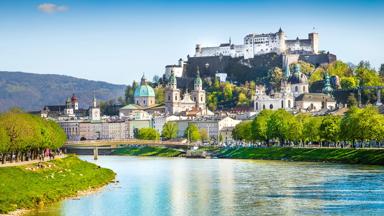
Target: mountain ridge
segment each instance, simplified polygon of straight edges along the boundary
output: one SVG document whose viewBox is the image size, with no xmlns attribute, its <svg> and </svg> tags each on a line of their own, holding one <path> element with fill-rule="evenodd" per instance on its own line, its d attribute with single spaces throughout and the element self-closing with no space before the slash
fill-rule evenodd
<svg viewBox="0 0 384 216">
<path fill-rule="evenodd" d="M 79 106 L 82 108 L 86 108 L 90 106 L 94 93 L 98 100 L 104 100 L 116 99 L 124 96 L 124 92 L 126 85 L 114 84 L 102 81 L 97 81 L 73 77 L 73 76 L 54 74 L 40 74 L 17 71 L 13 72 L 9 71 L 0 71 L 0 112 L 5 111 L 12 107 L 19 107 L 27 111 L 32 111 L 41 110 L 44 105 L 63 105 L 67 97 L 68 97 L 75 93 L 79 100 Z"/>
</svg>

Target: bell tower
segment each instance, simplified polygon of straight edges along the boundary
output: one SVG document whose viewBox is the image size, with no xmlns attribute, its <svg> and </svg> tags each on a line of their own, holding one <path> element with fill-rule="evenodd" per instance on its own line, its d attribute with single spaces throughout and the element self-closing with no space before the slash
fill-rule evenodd
<svg viewBox="0 0 384 216">
<path fill-rule="evenodd" d="M 192 92 L 192 96 L 193 100 L 196 104 L 196 107 L 201 109 L 203 111 L 207 110 L 206 109 L 206 94 L 202 87 L 202 80 L 200 76 L 199 68 L 197 67 L 196 77 L 194 81 L 194 89 Z"/>
<path fill-rule="evenodd" d="M 177 89 L 177 81 L 173 70 L 172 69 L 170 78 L 169 79 L 165 92 L 165 101 L 166 111 L 169 113 L 173 114 L 179 112 L 179 104 L 181 100 L 180 91 L 181 90 Z"/>
</svg>

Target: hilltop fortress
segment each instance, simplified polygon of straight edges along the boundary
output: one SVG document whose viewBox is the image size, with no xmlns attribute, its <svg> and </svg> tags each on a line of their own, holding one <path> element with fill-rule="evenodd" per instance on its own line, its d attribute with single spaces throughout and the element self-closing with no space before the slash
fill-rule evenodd
<svg viewBox="0 0 384 216">
<path fill-rule="evenodd" d="M 276 33 L 258 34 L 249 34 L 244 37 L 244 42 L 242 45 L 238 45 L 232 44 L 230 39 L 228 43 L 223 43 L 216 47 L 203 47 L 199 44 L 196 45 L 195 53 L 194 57 L 225 56 L 238 57 L 242 57 L 245 59 L 254 58 L 254 56 L 259 55 L 265 54 L 273 52 L 279 54 L 318 54 L 319 50 L 319 37 L 318 33 L 313 32 L 308 34 L 308 39 L 301 39 L 297 38 L 293 40 L 287 40 L 285 34 L 281 28 Z"/>
<path fill-rule="evenodd" d="M 187 60 L 179 59 L 177 64 L 165 66 L 165 80 L 170 78 L 172 70 L 178 81 L 178 86 L 183 89 L 188 88 L 193 88 L 193 81 L 196 74 L 196 67 L 200 68 L 200 75 L 202 79 L 217 76 L 224 80 L 235 82 L 244 82 L 250 80 L 261 80 L 268 75 L 268 70 L 278 67 L 285 70 L 288 65 L 301 61 L 307 62 L 313 65 L 318 66 L 331 63 L 337 60 L 335 55 L 319 49 L 319 34 L 315 32 L 309 33 L 307 39 L 299 39 L 287 40 L 285 32 L 281 28 L 275 33 L 249 34 L 244 37 L 243 44 L 237 45 L 232 43 L 231 39 L 227 42 L 214 47 L 205 47 L 200 44 L 196 45 L 195 54 L 187 56 Z"/>
</svg>

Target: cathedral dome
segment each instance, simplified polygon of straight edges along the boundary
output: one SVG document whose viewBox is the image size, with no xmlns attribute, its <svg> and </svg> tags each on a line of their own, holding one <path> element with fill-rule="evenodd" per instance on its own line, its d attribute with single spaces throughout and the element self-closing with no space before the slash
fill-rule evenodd
<svg viewBox="0 0 384 216">
<path fill-rule="evenodd" d="M 144 76 L 145 75 L 143 75 L 140 86 L 137 87 L 134 92 L 134 97 L 155 97 L 155 93 L 153 88 L 147 84 L 146 80 Z"/>
</svg>

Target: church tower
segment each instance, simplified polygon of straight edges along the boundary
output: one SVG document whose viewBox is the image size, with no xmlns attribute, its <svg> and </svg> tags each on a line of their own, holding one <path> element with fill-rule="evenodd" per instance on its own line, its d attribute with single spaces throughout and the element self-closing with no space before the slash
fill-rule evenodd
<svg viewBox="0 0 384 216">
<path fill-rule="evenodd" d="M 74 116 L 74 110 L 71 103 L 71 99 L 69 96 L 66 101 L 66 106 L 64 110 L 64 114 L 68 116 Z"/>
<path fill-rule="evenodd" d="M 194 81 L 194 89 L 192 92 L 192 96 L 193 100 L 196 104 L 196 107 L 201 109 L 203 111 L 207 110 L 206 109 L 206 96 L 205 92 L 202 87 L 202 80 L 200 76 L 199 68 L 197 68 L 197 75 Z"/>
<path fill-rule="evenodd" d="M 165 102 L 166 110 L 167 112 L 172 114 L 180 112 L 179 111 L 179 105 L 181 98 L 179 89 L 177 89 L 177 81 L 173 70 L 171 71 L 171 75 L 169 78 L 168 84 L 165 91 Z"/>
<path fill-rule="evenodd" d="M 97 105 L 97 101 L 95 95 L 94 95 L 92 103 L 92 105 L 89 110 L 89 117 L 91 121 L 99 121 L 101 120 L 100 113 L 100 109 Z"/>
</svg>

